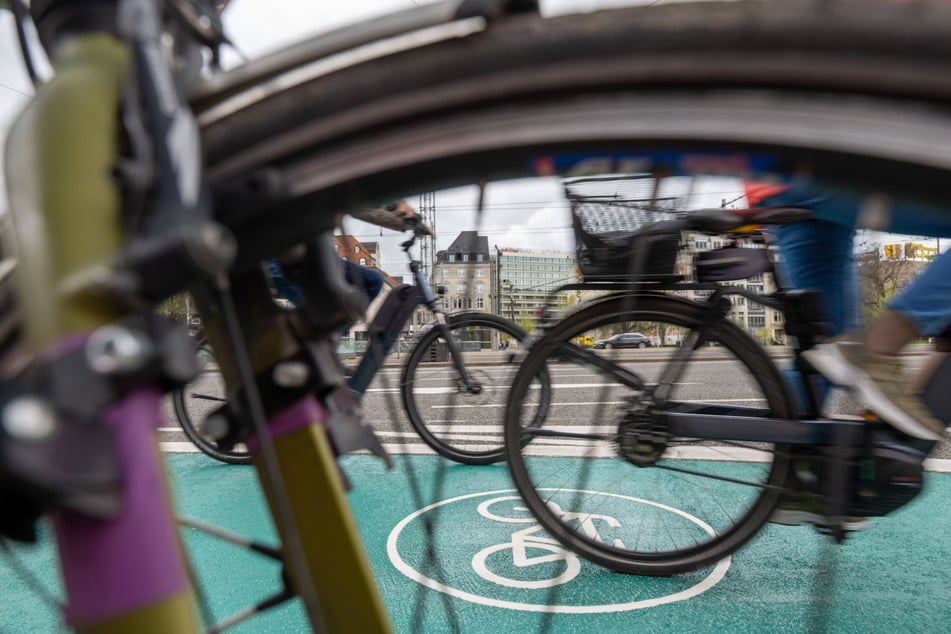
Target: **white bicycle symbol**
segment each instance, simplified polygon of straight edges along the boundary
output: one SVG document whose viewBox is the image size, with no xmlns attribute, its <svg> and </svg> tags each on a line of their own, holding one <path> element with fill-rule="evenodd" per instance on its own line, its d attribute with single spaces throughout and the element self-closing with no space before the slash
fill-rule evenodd
<svg viewBox="0 0 951 634">
<path fill-rule="evenodd" d="M 500 523 L 533 524 L 529 527 L 513 532 L 510 541 L 490 546 L 478 552 L 472 559 L 472 566 L 477 574 L 488 581 L 507 587 L 527 589 L 547 588 L 569 582 L 581 572 L 581 562 L 578 556 L 560 546 L 556 540 L 539 533 L 543 531 L 525 507 L 513 506 L 511 510 L 521 514 L 515 518 L 496 514 L 490 509 L 494 504 L 522 500 L 517 496 L 505 496 L 487 500 L 478 506 L 479 515 Z M 487 562 L 490 555 L 503 550 L 511 550 L 512 556 L 511 563 L 517 568 L 526 568 L 560 561 L 564 562 L 564 570 L 554 577 L 537 580 L 518 580 L 502 576 L 489 570 Z M 605 515 L 566 513 L 554 502 L 548 503 L 568 521 L 577 520 L 585 534 L 595 539 L 600 539 L 595 522 L 604 522 L 608 527 L 617 528 L 621 525 L 615 518 Z M 532 551 L 543 550 L 548 554 L 530 555 Z M 615 539 L 613 544 L 623 547 L 620 540 Z"/>
</svg>

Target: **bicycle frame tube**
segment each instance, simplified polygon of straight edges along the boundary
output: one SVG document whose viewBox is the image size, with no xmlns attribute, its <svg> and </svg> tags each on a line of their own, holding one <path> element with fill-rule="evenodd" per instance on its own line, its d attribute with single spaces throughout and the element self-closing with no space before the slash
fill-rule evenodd
<svg viewBox="0 0 951 634">
<path fill-rule="evenodd" d="M 120 253 L 123 239 L 120 230 L 120 195 L 110 178 L 117 154 L 120 85 L 129 65 L 128 50 L 114 38 L 100 34 L 75 39 L 62 46 L 53 62 L 56 73 L 16 121 L 7 146 L 20 154 L 7 157 L 10 204 L 20 248 L 17 276 L 18 300 L 27 341 L 39 358 L 52 358 L 85 343 L 86 333 L 119 317 L 119 312 L 110 302 L 66 290 Z M 67 596 L 67 617 L 70 625 L 83 632 L 194 632 L 197 626 L 187 567 L 174 521 L 154 431 L 159 421 L 159 393 L 151 389 L 138 389 L 107 410 L 103 421 L 116 430 L 123 471 L 123 508 L 118 518 L 97 521 L 74 513 L 59 512 L 54 520 Z"/>
<path fill-rule="evenodd" d="M 413 286 L 406 284 L 398 286 L 391 291 L 369 326 L 370 339 L 368 347 L 356 369 L 348 382 L 350 389 L 358 396 L 362 396 L 383 364 L 383 360 L 389 353 L 416 307 L 422 304 L 429 304 L 424 288 L 428 290 L 428 285 L 424 287 L 419 286 L 421 274 L 417 274 L 417 285 Z M 434 300 L 431 290 L 427 294 Z"/>
<path fill-rule="evenodd" d="M 273 445 L 282 493 L 273 489 L 260 439 L 253 436 L 246 441 L 282 541 L 292 584 L 297 586 L 300 579 L 309 579 L 318 603 L 323 624 L 329 632 L 390 632 L 390 625 L 353 517 L 348 506 L 336 461 L 324 428 L 330 414 L 314 395 L 308 395 L 277 411 L 263 404 L 268 414 L 267 430 Z M 299 351 L 281 310 L 275 307 L 262 271 L 254 270 L 232 275 L 230 282 L 235 305 L 239 308 L 237 317 L 254 376 L 266 373 Z M 216 309 L 211 296 L 198 291 L 194 296 L 204 320 L 208 339 L 214 349 L 229 390 L 241 381 L 223 313 Z M 294 558 L 289 555 L 292 531 L 299 537 L 302 571 L 295 572 Z M 286 498 L 290 511 L 286 526 L 280 511 L 279 492 Z"/>
<path fill-rule="evenodd" d="M 67 620 L 82 632 L 104 632 L 123 631 L 150 632 L 195 631 L 196 624 L 187 584 L 187 566 L 176 527 L 168 515 L 171 503 L 165 479 L 155 474 L 163 474 L 161 460 L 154 438 L 155 431 L 161 422 L 159 401 L 162 395 L 156 390 L 140 390 L 113 407 L 105 415 L 106 423 L 115 429 L 124 477 L 125 508 L 118 520 L 105 522 L 69 512 L 57 512 L 53 517 L 65 587 L 68 595 Z"/>
<path fill-rule="evenodd" d="M 438 305 L 435 295 L 424 277 L 417 261 L 412 261 L 410 266 L 423 297 L 423 301 L 433 312 L 436 322 L 435 328 L 439 328 L 447 345 L 449 355 L 458 374 L 459 378 L 468 390 L 473 390 L 473 383 L 465 366 L 460 349 L 449 332 L 445 315 Z"/>
<path fill-rule="evenodd" d="M 817 419 L 807 420 L 769 418 L 758 416 L 751 410 L 748 415 L 743 415 L 743 408 L 731 407 L 705 406 L 703 412 L 676 412 L 676 402 L 669 402 L 669 406 L 675 410 L 664 414 L 669 426 L 670 433 L 675 436 L 711 440 L 724 440 L 801 445 L 829 446 L 834 443 L 835 434 L 843 429 L 852 431 L 853 446 L 861 446 L 865 438 L 865 423 L 858 421 Z M 684 409 L 690 408 L 691 404 L 685 404 Z"/>
<path fill-rule="evenodd" d="M 271 418 L 268 427 L 272 434 L 286 493 L 293 510 L 293 520 L 302 539 L 307 565 L 310 570 L 327 629 L 331 632 L 360 632 L 373 633 L 390 631 L 388 616 L 375 584 L 373 574 L 354 519 L 349 511 L 333 453 L 322 426 L 314 423 L 327 419 L 328 412 L 314 397 L 308 396 Z M 248 444 L 255 456 L 255 465 L 259 472 L 264 467 L 252 439 Z M 268 481 L 262 473 L 260 478 L 270 503 L 273 507 L 273 492 L 267 488 Z"/>
</svg>

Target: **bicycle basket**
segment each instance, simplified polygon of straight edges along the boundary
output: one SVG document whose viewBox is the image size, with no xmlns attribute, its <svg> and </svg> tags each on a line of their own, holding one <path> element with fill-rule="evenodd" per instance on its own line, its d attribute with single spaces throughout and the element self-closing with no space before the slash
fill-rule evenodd
<svg viewBox="0 0 951 634">
<path fill-rule="evenodd" d="M 578 266 L 584 281 L 645 281 L 662 282 L 676 279 L 676 265 L 681 243 L 681 231 L 683 224 L 680 215 L 637 201 L 618 201 L 588 200 L 578 197 L 570 197 L 572 224 L 575 236 Z"/>
</svg>

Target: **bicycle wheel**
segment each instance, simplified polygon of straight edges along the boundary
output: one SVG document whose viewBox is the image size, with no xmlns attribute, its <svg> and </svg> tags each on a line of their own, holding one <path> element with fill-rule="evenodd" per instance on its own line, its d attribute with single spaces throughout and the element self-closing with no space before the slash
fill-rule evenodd
<svg viewBox="0 0 951 634">
<path fill-rule="evenodd" d="M 776 367 L 758 345 L 733 323 L 722 319 L 710 328 L 706 342 L 680 363 L 675 358 L 691 346 L 691 336 L 704 326 L 705 313 L 701 305 L 665 295 L 625 295 L 598 302 L 569 317 L 534 344 L 513 386 L 505 420 L 507 456 L 516 486 L 536 519 L 567 548 L 598 564 L 623 572 L 661 576 L 701 568 L 730 554 L 756 534 L 773 509 L 790 464 L 785 447 L 746 442 L 712 441 L 673 437 L 666 432 L 664 411 L 702 411 L 745 416 L 789 417 L 792 407 Z M 578 335 L 627 330 L 634 324 L 638 331 L 654 333 L 663 341 L 679 341 L 684 345 L 633 351 L 579 351 L 568 342 Z M 521 405 L 522 398 L 530 397 L 532 372 L 547 365 L 551 374 L 554 415 L 538 427 Z"/>
<path fill-rule="evenodd" d="M 401 384 L 402 399 L 408 418 L 419 435 L 431 448 L 444 457 L 464 464 L 488 464 L 504 459 L 502 418 L 510 387 L 518 367 L 517 350 L 527 335 L 523 329 L 511 322 L 491 314 L 463 313 L 448 316 L 446 331 L 435 325 L 418 340 L 405 364 Z M 526 402 L 531 402 L 535 417 L 539 422 L 547 415 L 550 390 L 546 369 L 542 366 L 536 375 Z M 457 370 L 446 337 L 447 332 L 459 352 L 471 385 L 467 388 Z"/>
<path fill-rule="evenodd" d="M 230 450 L 222 450 L 204 428 L 206 420 L 211 413 L 226 402 L 226 390 L 224 380 L 218 369 L 213 352 L 203 337 L 196 338 L 197 352 L 202 369 L 200 374 L 193 382 L 172 391 L 172 402 L 175 415 L 184 433 L 201 452 L 219 461 L 229 464 L 250 464 L 252 460 L 250 453 L 243 443 L 238 444 Z"/>
<path fill-rule="evenodd" d="M 600 167 L 602 171 L 651 170 L 660 156 L 643 151 L 692 144 L 677 169 L 760 175 L 805 159 L 823 179 L 941 200 L 949 186 L 942 170 L 951 168 L 951 114 L 936 105 L 951 102 L 951 45 L 945 29 L 951 9 L 927 3 L 835 2 L 835 20 L 810 4 L 770 2 L 706 2 L 633 8 L 549 19 L 526 15 L 472 27 L 465 37 L 448 25 L 443 41 L 380 57 L 337 71 L 278 74 L 265 62 L 258 86 L 236 92 L 227 85 L 195 99 L 221 220 L 246 237 L 248 261 L 298 240 L 302 229 L 331 221 L 331 211 L 500 175 L 524 176 Z M 768 165 L 738 152 L 753 149 L 781 148 L 787 161 Z M 735 151 L 717 162 L 699 150 Z M 255 69 L 252 65 L 234 79 L 246 82 Z M 288 200 L 311 195 L 306 205 L 291 205 Z M 559 148 L 571 148 L 573 160 L 555 152 Z M 288 67 L 313 60 L 288 60 Z"/>
</svg>

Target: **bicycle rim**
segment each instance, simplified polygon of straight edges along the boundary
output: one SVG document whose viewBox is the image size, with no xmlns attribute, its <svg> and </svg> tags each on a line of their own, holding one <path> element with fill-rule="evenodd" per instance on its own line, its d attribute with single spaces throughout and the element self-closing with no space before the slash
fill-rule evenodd
<svg viewBox="0 0 951 634">
<path fill-rule="evenodd" d="M 204 430 L 204 425 L 209 415 L 226 403 L 226 390 L 224 380 L 219 371 L 212 352 L 207 345 L 201 345 L 198 356 L 203 357 L 201 373 L 195 380 L 173 391 L 171 395 L 174 413 L 182 430 L 192 443 L 204 454 L 226 464 L 251 464 L 252 458 L 246 446 L 242 443 L 227 451 L 220 448 L 215 440 Z"/>
<path fill-rule="evenodd" d="M 534 346 L 513 386 L 506 418 L 506 439 L 510 469 L 522 497 L 541 524 L 567 548 L 595 562 L 618 571 L 642 574 L 670 574 L 697 569 L 725 557 L 756 534 L 772 510 L 788 470 L 788 449 L 774 445 L 668 437 L 663 411 L 719 411 L 750 416 L 783 417 L 792 414 L 785 389 L 774 365 L 747 335 L 727 321 L 715 324 L 708 339 L 674 375 L 667 375 L 677 354 L 703 324 L 705 314 L 699 305 L 666 296 L 621 296 L 596 303 L 559 324 Z M 583 334 L 597 334 L 621 330 L 647 332 L 670 345 L 647 349 L 576 352 L 569 341 Z M 520 400 L 528 392 L 525 377 L 544 364 L 551 369 L 553 408 L 560 416 L 550 418 L 539 428 L 527 423 Z M 669 382 L 668 402 L 650 403 L 663 376 Z M 645 389 L 631 388 L 630 374 L 642 380 Z"/>
<path fill-rule="evenodd" d="M 455 348 L 459 351 L 469 382 L 468 388 L 455 367 L 451 352 L 442 329 L 434 325 L 419 341 L 405 365 L 401 386 L 404 408 L 412 424 L 422 439 L 440 455 L 464 464 L 490 464 L 504 459 L 502 424 L 503 413 L 509 390 L 518 367 L 516 355 L 519 343 L 526 337 L 526 332 L 515 324 L 494 316 L 485 314 L 458 314 L 449 316 L 447 327 Z M 529 396 L 535 417 L 542 418 L 547 410 L 548 390 L 546 374 L 542 368 L 542 377 L 536 379 Z"/>
</svg>

